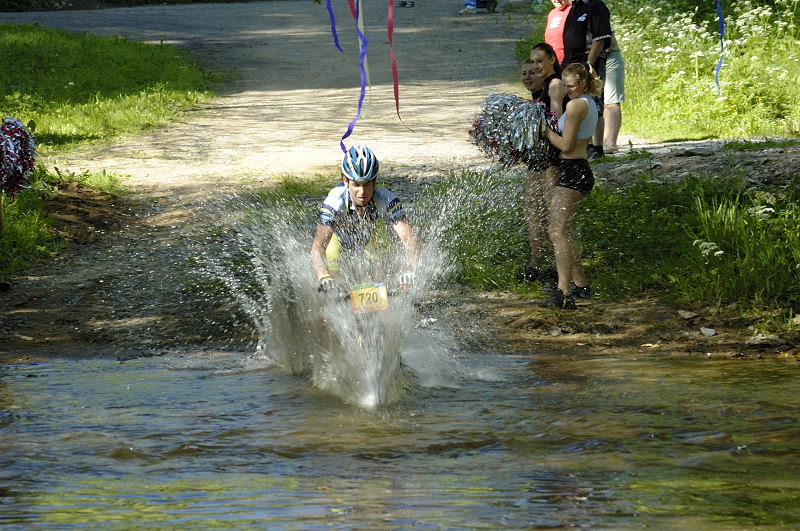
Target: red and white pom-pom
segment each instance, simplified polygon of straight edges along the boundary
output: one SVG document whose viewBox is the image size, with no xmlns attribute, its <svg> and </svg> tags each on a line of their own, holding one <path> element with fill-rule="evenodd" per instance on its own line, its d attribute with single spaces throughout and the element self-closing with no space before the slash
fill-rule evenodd
<svg viewBox="0 0 800 531">
<path fill-rule="evenodd" d="M 28 184 L 28 178 L 33 171 L 36 153 L 36 148 L 33 136 L 26 126 L 18 119 L 10 117 L 5 117 L 0 125 L 0 190 L 12 197 Z"/>
<path fill-rule="evenodd" d="M 557 121 L 551 113 L 545 109 L 542 103 L 524 99 L 508 94 L 489 94 L 469 133 L 472 141 L 486 154 L 506 166 L 522 163 L 534 165 L 547 159 L 548 153 L 552 148 L 544 131 L 548 127 L 557 131 Z"/>
</svg>

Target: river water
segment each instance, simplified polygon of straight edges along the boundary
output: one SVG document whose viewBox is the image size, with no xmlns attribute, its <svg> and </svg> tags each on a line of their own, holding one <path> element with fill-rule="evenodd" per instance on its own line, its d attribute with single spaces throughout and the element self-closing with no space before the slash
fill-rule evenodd
<svg viewBox="0 0 800 531">
<path fill-rule="evenodd" d="M 12 529 L 240 529 L 249 528 L 488 529 L 542 527 L 750 528 L 760 526 L 800 526 L 800 377 L 795 362 L 714 359 L 636 354 L 620 358 L 491 352 L 452 352 L 447 363 L 449 378 L 417 379 L 394 404 L 371 411 L 353 406 L 249 353 L 176 351 L 166 355 L 126 360 L 92 359 L 11 365 L 0 368 L 0 527 Z"/>
</svg>

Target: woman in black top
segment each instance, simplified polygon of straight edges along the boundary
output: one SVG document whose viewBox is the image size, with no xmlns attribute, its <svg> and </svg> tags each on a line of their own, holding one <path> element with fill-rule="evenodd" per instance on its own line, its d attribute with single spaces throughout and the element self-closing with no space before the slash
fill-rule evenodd
<svg viewBox="0 0 800 531">
<path fill-rule="evenodd" d="M 549 200 L 558 176 L 559 152 L 553 148 L 544 161 L 531 164 L 528 169 L 525 190 L 525 217 L 527 225 L 530 254 L 529 260 L 520 276 L 520 280 L 550 282 L 555 280 L 556 274 L 553 266 L 545 266 L 543 247 L 551 245 L 547 233 L 547 216 Z M 541 43 L 533 47 L 529 59 L 523 65 L 523 83 L 531 91 L 532 99 L 541 104 L 558 118 L 562 113 L 569 99 L 560 78 L 560 67 L 553 49 L 549 44 Z M 526 83 L 526 74 L 529 78 L 531 71 L 538 79 L 539 83 Z"/>
<path fill-rule="evenodd" d="M 531 49 L 530 60 L 533 65 L 533 69 L 537 76 L 543 79 L 542 88 L 538 94 L 533 95 L 533 99 L 544 103 L 546 109 L 553 112 L 559 119 L 569 99 L 561 79 L 561 69 L 553 49 L 549 44 L 539 43 Z"/>
</svg>

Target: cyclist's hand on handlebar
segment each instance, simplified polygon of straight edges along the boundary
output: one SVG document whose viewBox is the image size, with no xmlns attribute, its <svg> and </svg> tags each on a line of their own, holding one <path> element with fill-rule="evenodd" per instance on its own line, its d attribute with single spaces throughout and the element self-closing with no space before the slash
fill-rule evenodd
<svg viewBox="0 0 800 531">
<path fill-rule="evenodd" d="M 332 277 L 328 276 L 319 279 L 319 284 L 318 291 L 322 293 L 329 293 L 333 292 L 335 283 Z"/>
<path fill-rule="evenodd" d="M 398 278 L 398 284 L 401 286 L 410 286 L 414 284 L 415 278 L 415 274 L 411 271 L 408 270 L 401 272 Z"/>
</svg>

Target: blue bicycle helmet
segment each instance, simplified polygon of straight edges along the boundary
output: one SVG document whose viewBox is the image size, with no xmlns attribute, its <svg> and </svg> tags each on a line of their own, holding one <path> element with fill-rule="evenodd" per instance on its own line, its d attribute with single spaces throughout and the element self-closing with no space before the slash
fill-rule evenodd
<svg viewBox="0 0 800 531">
<path fill-rule="evenodd" d="M 341 165 L 342 175 L 351 180 L 358 182 L 368 182 L 376 179 L 379 169 L 379 163 L 373 152 L 367 146 L 354 145 L 346 152 Z"/>
</svg>

